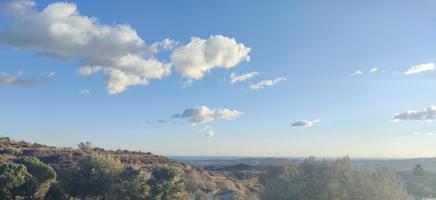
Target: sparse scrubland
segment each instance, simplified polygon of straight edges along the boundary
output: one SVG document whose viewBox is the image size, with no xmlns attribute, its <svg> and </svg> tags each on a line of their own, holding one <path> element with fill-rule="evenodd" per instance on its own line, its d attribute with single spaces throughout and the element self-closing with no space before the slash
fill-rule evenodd
<svg viewBox="0 0 436 200">
<path fill-rule="evenodd" d="M 146 153 L 121 150 L 110 151 L 94 147 L 89 143 L 80 143 L 77 148 L 59 148 L 42 145 L 15 141 L 4 137 L 0 139 L 0 199 L 95 200 L 113 200 L 117 199 L 136 200 L 173 200 L 246 199 L 287 200 L 392 200 L 421 199 L 435 195 L 436 177 L 432 172 L 425 171 L 421 165 L 416 165 L 413 170 L 396 173 L 386 168 L 370 169 L 355 168 L 348 158 L 333 160 L 320 160 L 310 157 L 297 164 L 291 164 L 283 162 L 268 166 L 253 166 L 245 164 L 217 167 L 198 167 L 174 161 L 164 157 Z"/>
</svg>

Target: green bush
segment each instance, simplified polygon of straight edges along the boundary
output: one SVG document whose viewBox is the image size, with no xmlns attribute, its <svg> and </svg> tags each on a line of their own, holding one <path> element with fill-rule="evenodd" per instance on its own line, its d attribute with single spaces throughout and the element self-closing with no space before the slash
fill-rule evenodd
<svg viewBox="0 0 436 200">
<path fill-rule="evenodd" d="M 115 199 L 112 197 L 115 192 L 117 179 L 123 168 L 123 166 L 121 162 L 111 156 L 102 154 L 95 154 L 79 162 L 78 166 L 63 171 L 62 173 L 61 181 L 66 191 L 73 196 L 81 198 L 94 198 Z"/>
<path fill-rule="evenodd" d="M 27 170 L 33 177 L 36 184 L 35 193 L 34 192 L 34 197 L 38 199 L 42 199 L 45 195 L 49 189 L 51 184 L 53 184 L 56 180 L 57 175 L 53 168 L 37 159 L 38 158 L 30 157 L 24 157 L 16 160 L 13 162 L 26 166 Z"/>
<path fill-rule="evenodd" d="M 0 165 L 0 199 L 14 199 L 20 197 L 31 197 L 34 192 L 34 186 L 35 184 L 32 176 L 27 170 L 26 166 L 16 163 L 8 162 Z"/>
<path fill-rule="evenodd" d="M 152 170 L 152 176 L 147 182 L 150 186 L 150 199 L 155 200 L 174 200 L 187 198 L 184 195 L 184 186 L 178 175 L 176 170 L 174 168 L 166 167 L 162 167 Z"/>
</svg>

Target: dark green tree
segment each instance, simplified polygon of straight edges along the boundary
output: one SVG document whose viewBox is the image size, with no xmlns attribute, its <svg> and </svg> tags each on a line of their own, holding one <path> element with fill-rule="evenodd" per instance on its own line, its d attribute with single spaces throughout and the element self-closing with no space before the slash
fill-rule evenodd
<svg viewBox="0 0 436 200">
<path fill-rule="evenodd" d="M 405 182 L 405 183 L 408 193 L 412 195 L 413 199 L 420 200 L 424 199 L 431 196 L 436 187 L 434 185 L 434 179 L 435 175 L 431 172 L 427 172 L 422 168 L 421 164 L 418 164 L 414 166 L 414 168 L 410 171 L 406 171 L 398 173 L 404 178 Z"/>
<path fill-rule="evenodd" d="M 50 185 L 54 183 L 56 180 L 57 175 L 53 168 L 34 157 L 23 157 L 13 161 L 16 163 L 26 166 L 27 170 L 33 177 L 36 184 L 35 186 L 35 190 L 34 197 L 38 199 L 42 199 L 45 195 L 50 187 Z"/>
<path fill-rule="evenodd" d="M 13 199 L 21 197 L 31 197 L 34 192 L 34 186 L 35 184 L 32 175 L 27 171 L 26 166 L 16 163 L 8 162 L 0 165 L 0 199 Z"/>
<path fill-rule="evenodd" d="M 424 176 L 424 170 L 421 164 L 418 164 L 414 166 L 413 171 L 414 175 L 419 176 Z"/>
<path fill-rule="evenodd" d="M 119 176 L 119 181 L 116 187 L 115 195 L 117 199 L 134 200 L 145 200 L 148 198 L 149 188 L 147 181 L 149 178 L 149 174 L 139 168 L 130 166 L 124 169 Z"/>
<path fill-rule="evenodd" d="M 116 193 L 119 175 L 122 171 L 123 167 L 122 163 L 117 159 L 109 155 L 101 154 L 94 154 L 86 158 L 79 162 L 78 166 L 63 171 L 60 175 L 61 182 L 66 191 L 73 196 L 81 198 L 106 199 L 116 199 L 114 194 Z"/>
<path fill-rule="evenodd" d="M 326 160 L 319 161 L 312 157 L 295 166 L 286 165 L 286 164 L 272 167 L 267 170 L 262 180 L 263 188 L 261 198 L 267 200 L 311 200 L 315 199 L 332 200 L 347 200 L 351 199 L 356 200 L 406 200 L 407 196 L 402 183 L 393 173 L 386 169 L 381 169 L 374 172 L 370 172 L 354 168 L 348 158 L 330 161 Z"/>
<path fill-rule="evenodd" d="M 175 200 L 184 198 L 184 188 L 182 180 L 181 181 L 179 177 L 176 170 L 174 168 L 166 167 L 161 167 L 153 170 L 151 177 L 147 182 L 150 187 L 150 199 L 155 200 Z"/>
</svg>

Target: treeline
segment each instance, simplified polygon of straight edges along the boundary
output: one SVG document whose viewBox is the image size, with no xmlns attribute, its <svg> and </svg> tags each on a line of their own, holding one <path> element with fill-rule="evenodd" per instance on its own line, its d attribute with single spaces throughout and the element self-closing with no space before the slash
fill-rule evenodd
<svg viewBox="0 0 436 200">
<path fill-rule="evenodd" d="M 33 157 L 25 157 L 6 162 L 0 165 L 0 199 L 23 200 L 37 200 L 41 199 L 52 200 L 74 200 L 78 199 L 113 200 L 121 199 L 128 200 L 176 200 L 189 199 L 184 190 L 183 182 L 179 177 L 176 169 L 169 167 L 158 167 L 154 169 L 149 173 L 137 167 L 124 165 L 118 160 L 109 155 L 99 154 L 95 154 L 80 161 L 77 165 L 56 171 L 48 165 Z"/>
<path fill-rule="evenodd" d="M 424 170 L 421 164 L 417 164 L 412 170 L 399 172 L 400 177 L 404 180 L 407 191 L 413 198 L 411 199 L 418 200 L 422 200 L 427 198 L 436 197 L 436 173 Z"/>
<path fill-rule="evenodd" d="M 149 171 L 133 165 L 127 165 L 110 155 L 95 153 L 74 164 L 56 170 L 34 157 L 21 157 L 0 164 L 0 199 L 11 200 L 129 200 L 182 200 L 186 199 L 201 200 L 217 199 L 203 188 L 213 188 L 213 186 L 204 187 L 207 182 L 201 181 L 203 177 L 192 177 L 180 176 L 176 168 L 166 166 L 154 167 Z M 407 200 L 407 193 L 402 181 L 393 173 L 385 168 L 374 171 L 370 171 L 354 168 L 348 158 L 336 160 L 317 160 L 312 157 L 295 166 L 285 163 L 264 169 L 259 180 L 258 196 L 242 196 L 235 193 L 231 195 L 230 199 L 246 199 L 253 200 L 257 199 L 272 200 Z M 424 172 L 418 166 L 414 172 L 414 176 L 422 176 Z M 408 182 L 407 185 L 413 184 Z"/>
<path fill-rule="evenodd" d="M 352 167 L 350 160 L 347 158 L 331 161 L 324 160 L 319 161 L 312 157 L 297 165 L 281 164 L 267 169 L 261 180 L 263 186 L 260 194 L 262 199 L 269 200 L 407 200 L 407 193 L 404 188 L 403 183 L 396 175 L 387 169 L 381 169 L 374 171 L 368 171 Z"/>
</svg>

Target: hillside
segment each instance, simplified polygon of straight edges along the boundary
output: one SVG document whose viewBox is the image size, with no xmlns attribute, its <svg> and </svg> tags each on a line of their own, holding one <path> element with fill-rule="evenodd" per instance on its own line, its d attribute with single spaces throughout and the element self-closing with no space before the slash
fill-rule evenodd
<svg viewBox="0 0 436 200">
<path fill-rule="evenodd" d="M 208 171 L 202 168 L 171 160 L 166 157 L 138 151 L 118 150 L 114 151 L 95 147 L 79 148 L 61 148 L 22 141 L 15 141 L 7 137 L 0 137 L 0 163 L 4 162 L 25 156 L 32 156 L 51 166 L 56 170 L 64 168 L 68 166 L 75 165 L 81 160 L 95 153 L 107 154 L 119 159 L 123 163 L 127 165 L 135 165 L 149 171 L 156 167 L 164 165 L 176 168 L 180 174 L 187 188 L 192 190 L 199 188 L 211 194 L 219 194 L 220 192 L 231 191 L 235 194 L 248 198 L 254 198 L 257 188 L 248 186 L 241 182 L 229 176 L 224 173 Z"/>
</svg>

